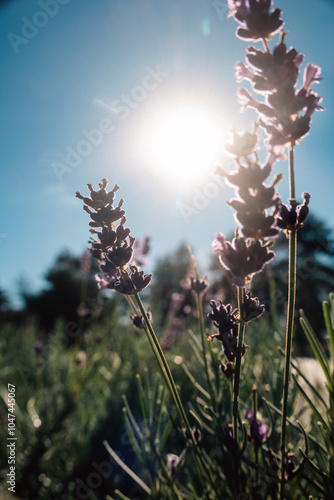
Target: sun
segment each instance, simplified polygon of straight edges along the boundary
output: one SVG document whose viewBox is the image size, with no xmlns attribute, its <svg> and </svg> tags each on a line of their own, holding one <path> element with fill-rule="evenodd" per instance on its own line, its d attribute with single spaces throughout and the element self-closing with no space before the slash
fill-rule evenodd
<svg viewBox="0 0 334 500">
<path fill-rule="evenodd" d="M 222 141 L 222 131 L 218 121 L 206 110 L 200 107 L 186 105 L 173 110 L 151 121 L 150 126 L 146 128 L 144 140 L 142 146 L 149 168 L 162 174 L 165 178 L 178 183 L 197 181 L 210 170 L 212 171 L 221 151 Z"/>
</svg>

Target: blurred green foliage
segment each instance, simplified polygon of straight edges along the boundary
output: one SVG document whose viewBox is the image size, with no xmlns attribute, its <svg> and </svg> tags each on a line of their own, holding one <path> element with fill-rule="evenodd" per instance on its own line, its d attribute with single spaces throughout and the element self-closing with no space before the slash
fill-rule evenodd
<svg viewBox="0 0 334 500">
<path fill-rule="evenodd" d="M 98 291 L 94 281 L 95 268 L 83 273 L 80 258 L 62 252 L 46 276 L 49 287 L 33 296 L 24 291 L 24 308 L 14 313 L 4 291 L 0 292 L 0 477 L 3 490 L 7 490 L 8 452 L 6 445 L 8 434 L 7 384 L 15 385 L 16 481 L 16 494 L 20 499 L 45 500 L 105 499 L 107 495 L 122 498 L 116 490 L 134 500 L 149 497 L 109 455 L 102 442 L 107 441 L 132 471 L 150 484 L 156 494 L 155 498 L 169 498 L 170 488 L 161 475 L 170 454 L 182 455 L 183 439 L 174 421 L 174 409 L 167 393 L 162 406 L 163 386 L 144 332 L 134 328 L 129 318 L 130 309 L 123 297 Z M 143 294 L 145 305 L 150 305 L 153 315 L 153 322 L 179 388 L 184 407 L 193 414 L 205 419 L 205 398 L 198 388 L 206 386 L 205 373 L 198 345 L 199 336 L 195 303 L 185 280 L 191 265 L 188 248 L 182 245 L 176 252 L 159 260 L 153 273 L 154 279 L 148 291 Z M 283 241 L 277 244 L 278 253 L 277 262 L 261 280 L 254 280 L 254 292 L 267 307 L 267 314 L 247 327 L 245 341 L 249 347 L 243 361 L 240 397 L 240 411 L 242 416 L 251 406 L 252 387 L 258 387 L 259 414 L 271 430 L 270 449 L 278 450 L 283 371 L 283 357 L 280 350 L 284 344 L 284 327 L 285 285 L 281 270 L 286 264 L 286 250 Z M 324 295 L 334 283 L 332 266 L 333 249 L 328 230 L 320 223 L 311 219 L 312 233 L 300 231 L 299 307 L 303 307 L 321 342 L 326 332 L 321 312 L 313 314 Z M 223 428 L 231 422 L 231 387 L 218 368 L 223 358 L 220 342 L 210 344 L 210 369 L 216 385 L 217 400 Z M 304 449 L 304 438 L 296 423 L 298 418 L 307 423 L 316 422 L 314 415 L 307 413 L 298 395 L 296 384 L 292 384 L 289 399 L 289 412 L 294 422 L 289 428 L 290 450 Z M 209 312 L 210 298 L 226 299 L 235 304 L 233 290 L 221 269 L 210 273 L 211 287 L 203 299 L 205 313 Z M 220 445 L 215 436 L 203 430 L 203 446 L 211 460 L 221 461 L 228 470 L 230 457 L 222 454 Z M 313 491 L 309 478 L 302 474 L 290 486 L 291 499 L 302 491 Z M 176 472 L 176 479 L 196 485 L 196 468 L 186 462 L 186 468 Z M 138 426 L 135 435 L 140 452 L 136 455 L 128 435 L 129 422 Z M 295 352 L 307 352 L 305 335 L 299 330 Z M 140 375 L 147 400 L 144 411 L 136 374 Z M 157 411 L 164 415 L 164 426 L 157 430 Z M 321 439 L 319 427 L 315 425 L 313 435 L 314 442 Z M 213 325 L 206 321 L 206 333 L 215 334 Z M 310 452 L 313 460 L 316 454 L 315 444 Z M 133 420 L 123 415 L 130 410 Z M 196 418 L 192 416 L 191 424 L 196 425 Z"/>
</svg>

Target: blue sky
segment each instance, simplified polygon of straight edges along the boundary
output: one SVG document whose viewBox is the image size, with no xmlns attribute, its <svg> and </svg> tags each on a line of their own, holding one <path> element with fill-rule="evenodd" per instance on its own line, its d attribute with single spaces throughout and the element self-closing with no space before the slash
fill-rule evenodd
<svg viewBox="0 0 334 500">
<path fill-rule="evenodd" d="M 1 170 L 0 287 L 15 296 L 18 280 L 23 277 L 34 291 L 43 286 L 43 276 L 61 250 L 66 249 L 80 255 L 88 245 L 88 218 L 74 192 L 85 192 L 87 182 L 96 185 L 104 176 L 109 179 L 111 188 L 116 182 L 120 187 L 129 226 L 134 236 L 151 235 L 153 248 L 151 267 L 156 258 L 173 250 L 182 242 L 189 244 L 202 262 L 210 252 L 210 244 L 216 232 L 232 232 L 235 227 L 232 210 L 224 203 L 233 197 L 233 191 L 213 175 L 216 163 L 231 167 L 222 149 L 232 124 L 241 129 L 248 129 L 255 116 L 250 110 L 241 115 L 235 94 L 234 63 L 243 60 L 247 44 L 235 37 L 236 23 L 227 18 L 226 0 L 8 0 L 0 3 L 0 57 L 2 72 L 0 96 L 1 103 L 0 138 Z M 311 191 L 311 209 L 334 229 L 334 212 L 332 208 L 333 174 L 332 160 L 334 87 L 333 51 L 334 1 L 295 0 L 282 0 L 274 3 L 282 9 L 288 37 L 285 42 L 305 54 L 305 61 L 321 65 L 323 80 L 315 89 L 322 97 L 326 111 L 314 114 L 311 132 L 298 147 L 296 153 L 296 192 Z M 214 143 L 200 173 L 181 175 L 182 166 L 168 168 L 168 161 L 174 163 L 172 145 L 161 148 L 160 156 L 150 154 L 156 140 L 155 132 L 182 109 L 193 122 L 203 115 L 209 129 L 216 130 L 220 144 Z M 283 200 L 288 196 L 287 177 L 278 187 Z M 285 161 L 276 165 L 275 172 L 287 172 Z M 196 161 L 190 153 L 183 163 Z M 180 140 L 187 140 L 180 129 Z"/>
</svg>

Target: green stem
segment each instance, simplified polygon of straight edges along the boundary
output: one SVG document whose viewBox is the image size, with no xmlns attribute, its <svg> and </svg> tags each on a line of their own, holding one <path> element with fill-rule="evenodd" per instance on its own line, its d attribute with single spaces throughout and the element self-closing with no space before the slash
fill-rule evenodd
<svg viewBox="0 0 334 500">
<path fill-rule="evenodd" d="M 257 467 L 255 470 L 255 483 L 253 487 L 253 499 L 255 500 L 257 497 L 257 490 L 259 482 L 258 465 L 259 467 L 258 453 L 259 449 L 257 443 L 254 443 L 254 461 Z M 258 399 L 257 388 L 255 384 L 252 389 L 252 400 L 253 420 L 256 426 L 257 419 Z"/>
<path fill-rule="evenodd" d="M 240 320 L 238 328 L 238 340 L 235 364 L 233 394 L 233 436 L 235 443 L 236 449 L 239 453 L 238 438 L 238 420 L 239 388 L 240 382 L 241 360 L 245 326 L 243 301 L 245 289 L 242 287 L 238 287 L 238 309 L 239 307 Z M 239 479 L 239 475 L 240 459 L 237 452 L 233 460 L 234 464 L 234 473 L 235 495 L 237 494 L 240 488 Z"/>
<path fill-rule="evenodd" d="M 160 369 L 168 387 L 174 402 L 182 423 L 184 426 L 187 432 L 199 466 L 205 471 L 208 478 L 214 491 L 216 491 L 216 486 L 213 477 L 202 456 L 195 440 L 183 406 L 174 380 L 168 364 L 157 337 L 149 320 L 138 293 L 135 293 L 134 296 L 140 311 L 145 321 L 147 336 L 157 360 Z"/>
<path fill-rule="evenodd" d="M 199 326 L 201 338 L 203 354 L 205 373 L 207 381 L 209 392 L 211 397 L 211 401 L 214 402 L 212 387 L 209 371 L 207 356 L 207 350 L 205 333 L 204 324 L 204 319 L 202 303 L 201 297 L 200 293 L 196 293 L 196 306 L 197 306 Z"/>
<path fill-rule="evenodd" d="M 238 330 L 238 340 L 236 356 L 234 376 L 233 404 L 233 437 L 237 445 L 238 442 L 238 411 L 239 395 L 240 375 L 241 365 L 242 351 L 244 336 L 245 326 L 243 301 L 245 288 L 240 286 L 238 289 L 238 304 L 240 319 Z"/>
<path fill-rule="evenodd" d="M 295 305 L 296 287 L 296 265 L 297 243 L 297 230 L 294 230 L 289 233 L 289 273 L 288 296 L 288 303 L 287 322 L 286 335 L 285 360 L 283 390 L 282 415 L 281 448 L 281 467 L 280 490 L 280 500 L 284 500 L 285 479 L 284 468 L 285 452 L 286 432 L 287 414 L 288 394 L 288 390 L 290 371 L 292 344 L 294 322 Z"/>
<path fill-rule="evenodd" d="M 284 500 L 285 481 L 284 472 L 285 448 L 287 415 L 288 391 L 292 345 L 295 307 L 296 289 L 296 274 L 297 252 L 297 228 L 289 233 L 289 264 L 288 287 L 288 305 L 287 318 L 284 374 L 282 412 L 282 427 L 280 449 L 281 447 L 281 467 L 280 490 L 280 500 Z M 295 200 L 295 178 L 294 155 L 294 143 L 291 143 L 289 150 L 289 186 L 290 202 Z"/>
<path fill-rule="evenodd" d="M 290 199 L 293 200 L 295 199 L 295 178 L 294 157 L 294 146 L 293 142 L 290 146 L 289 153 L 289 187 Z"/>
</svg>

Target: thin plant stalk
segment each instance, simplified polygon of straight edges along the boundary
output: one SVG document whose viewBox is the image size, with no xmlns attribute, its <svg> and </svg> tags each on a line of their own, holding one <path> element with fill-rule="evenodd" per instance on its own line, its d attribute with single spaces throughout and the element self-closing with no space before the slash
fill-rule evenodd
<svg viewBox="0 0 334 500">
<path fill-rule="evenodd" d="M 204 324 L 204 319 L 202 302 L 200 293 L 196 293 L 196 303 L 198 314 L 198 319 L 201 338 L 203 354 L 205 373 L 207 381 L 208 387 L 212 402 L 214 402 L 212 387 L 210 376 L 208 363 L 207 356 L 207 350 L 205 333 Z"/>
<path fill-rule="evenodd" d="M 259 483 L 259 473 L 258 475 L 259 457 L 259 448 L 257 444 L 258 443 L 254 443 L 254 461 L 257 467 L 255 470 L 255 483 L 253 487 L 253 496 L 254 500 L 256 499 L 258 485 Z M 258 399 L 257 388 L 255 384 L 252 389 L 252 402 L 253 420 L 256 426 L 257 419 Z"/>
<path fill-rule="evenodd" d="M 233 436 L 235 443 L 237 452 L 239 451 L 238 442 L 239 407 L 239 390 L 240 382 L 241 360 L 245 326 L 243 301 L 244 295 L 244 287 L 238 287 L 238 305 L 240 317 L 238 329 L 238 339 L 234 373 L 233 396 L 233 405 L 232 409 L 233 417 Z M 238 454 L 236 454 L 233 459 L 234 463 L 234 472 L 235 494 L 237 494 L 239 487 L 239 468 L 240 460 Z"/>
<path fill-rule="evenodd" d="M 292 344 L 294 321 L 296 290 L 296 273 L 297 251 L 297 230 L 289 231 L 289 262 L 288 285 L 288 299 L 287 322 L 286 331 L 285 354 L 284 380 L 283 385 L 282 420 L 281 443 L 280 441 L 281 455 L 281 466 L 280 489 L 280 500 L 284 500 L 285 482 L 285 454 L 286 432 L 287 417 L 288 391 L 290 372 Z M 294 145 L 291 144 L 289 154 L 289 176 L 290 200 L 295 200 L 295 187 L 294 164 Z"/>
<path fill-rule="evenodd" d="M 154 353 L 157 359 L 159 367 L 166 382 L 174 402 L 182 423 L 187 431 L 190 441 L 195 452 L 195 455 L 199 465 L 206 473 L 213 489 L 216 493 L 216 486 L 213 477 L 202 456 L 195 440 L 188 420 L 171 372 L 164 354 L 153 328 L 148 318 L 145 310 L 138 293 L 135 293 L 134 296 L 140 311 L 144 319 L 146 326 L 146 332 Z"/>
<path fill-rule="evenodd" d="M 244 316 L 243 297 L 244 299 L 244 288 L 239 286 L 238 291 L 238 305 L 240 317 L 240 320 L 238 328 L 238 340 L 236 356 L 235 365 L 234 376 L 233 399 L 233 437 L 236 443 L 238 442 L 238 410 L 239 396 L 240 376 L 241 366 L 242 350 L 244 338 L 245 325 Z"/>
</svg>

